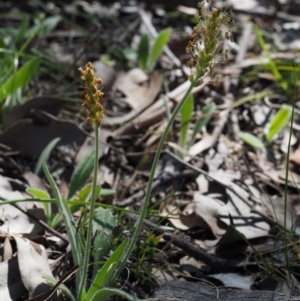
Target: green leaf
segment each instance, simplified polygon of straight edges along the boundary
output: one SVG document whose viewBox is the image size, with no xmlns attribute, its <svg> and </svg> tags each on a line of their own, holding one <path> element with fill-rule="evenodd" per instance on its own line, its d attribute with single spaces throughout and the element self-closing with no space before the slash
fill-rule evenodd
<svg viewBox="0 0 300 301">
<path fill-rule="evenodd" d="M 268 64 L 263 65 L 272 72 L 276 79 L 280 84 L 281 88 L 285 91 L 287 91 L 288 87 L 288 85 L 286 81 L 283 78 L 277 67 L 276 63 L 275 62 L 271 57 L 266 44 L 264 40 L 261 32 L 258 26 L 255 26 L 255 31 L 260 45 L 265 55 L 268 59 L 269 60 Z"/>
<path fill-rule="evenodd" d="M 189 127 L 189 124 L 193 113 L 194 105 L 194 99 L 192 94 L 190 94 L 187 98 L 181 110 L 181 118 L 180 137 L 180 146 L 184 149 L 186 149 L 186 140 Z"/>
<path fill-rule="evenodd" d="M 147 62 L 149 54 L 149 38 L 147 34 L 143 34 L 141 37 L 140 42 L 138 46 L 137 55 L 139 62 L 141 68 L 145 70 L 146 70 L 147 66 Z"/>
<path fill-rule="evenodd" d="M 100 196 L 111 196 L 116 194 L 116 191 L 112 189 L 106 189 L 102 188 L 100 194 Z"/>
<path fill-rule="evenodd" d="M 126 59 L 130 61 L 138 59 L 137 58 L 137 54 L 136 50 L 130 48 L 126 48 L 122 50 L 123 55 Z"/>
<path fill-rule="evenodd" d="M 45 191 L 40 189 L 30 187 L 26 189 L 26 192 L 33 197 L 40 200 L 48 200 L 50 199 L 50 195 Z M 43 202 L 44 209 L 46 218 L 47 218 L 47 223 L 48 225 L 51 224 L 52 216 L 51 218 L 52 208 L 51 203 L 45 202 Z"/>
<path fill-rule="evenodd" d="M 61 290 L 64 294 L 65 295 L 72 301 L 76 301 L 75 298 L 72 293 L 67 286 L 62 283 L 59 286 L 59 290 Z M 57 284 L 58 281 L 55 278 L 50 276 L 45 275 L 42 277 L 44 277 L 49 285 L 53 287 Z"/>
<path fill-rule="evenodd" d="M 62 17 L 58 15 L 54 15 L 54 16 L 47 17 L 46 19 L 41 22 L 41 30 L 40 34 L 44 35 L 43 36 L 53 31 L 61 20 L 62 20 Z"/>
<path fill-rule="evenodd" d="M 93 281 L 87 294 L 85 300 L 88 301 L 92 300 L 92 296 L 94 298 L 97 291 L 101 289 L 105 286 L 108 287 L 106 286 L 112 285 L 110 277 L 113 273 L 115 268 L 115 266 L 120 260 L 128 244 L 128 238 L 126 238 L 118 247 L 105 263 L 102 268 L 98 271 L 96 276 Z M 97 300 L 103 300 L 100 298 L 98 299 L 94 299 Z M 112 281 L 114 280 L 113 278 Z"/>
<path fill-rule="evenodd" d="M 269 143 L 274 137 L 277 134 L 284 128 L 289 121 L 291 117 L 292 112 L 292 108 L 291 107 L 287 105 L 283 105 L 279 111 L 277 113 L 272 120 L 266 138 Z"/>
<path fill-rule="evenodd" d="M 15 38 L 14 39 L 14 43 L 16 44 L 23 39 L 24 39 L 28 29 L 29 21 L 28 15 L 24 15 L 22 19 L 22 22 L 17 34 Z"/>
<path fill-rule="evenodd" d="M 72 197 L 76 192 L 78 190 L 83 186 L 88 178 L 91 174 L 93 170 L 94 166 L 94 161 L 95 153 L 94 155 L 94 150 L 84 158 L 76 167 L 72 175 L 70 183 L 70 187 L 67 199 L 73 198 Z"/>
<path fill-rule="evenodd" d="M 52 190 L 58 202 L 59 208 L 63 218 L 68 236 L 70 241 L 73 258 L 75 264 L 81 266 L 83 265 L 83 255 L 82 248 L 81 237 L 79 237 L 79 231 L 77 231 L 76 225 L 73 217 L 69 208 L 67 201 L 62 197 L 56 184 L 51 174 L 48 169 L 47 164 L 46 166 L 45 162 L 43 166 L 45 175 L 49 184 L 50 184 Z M 80 272 L 81 271 L 79 268 L 79 275 L 76 274 L 76 278 L 77 286 L 78 287 L 81 277 L 83 277 Z"/>
<path fill-rule="evenodd" d="M 250 133 L 244 132 L 240 132 L 239 137 L 241 139 L 247 144 L 253 147 L 258 148 L 264 148 L 265 146 L 262 141 L 255 136 Z"/>
<path fill-rule="evenodd" d="M 98 272 L 104 264 L 100 261 L 104 261 L 105 257 L 107 256 L 109 251 L 111 247 L 111 235 L 113 230 L 117 223 L 116 216 L 114 216 L 110 210 L 98 207 L 95 212 L 93 219 L 93 225 L 94 249 L 93 258 L 95 263 L 93 266 L 93 280 Z"/>
<path fill-rule="evenodd" d="M 50 195 L 46 191 L 36 188 L 29 187 L 26 189 L 26 193 L 27 193 L 33 197 L 34 198 L 42 200 L 45 199 L 50 199 Z"/>
<path fill-rule="evenodd" d="M 36 165 L 35 172 L 35 174 L 39 174 L 42 168 L 43 163 L 46 162 L 49 158 L 52 151 L 60 140 L 62 139 L 60 138 L 56 138 L 49 142 L 49 143 L 45 148 L 41 154 Z"/>
<path fill-rule="evenodd" d="M 5 98 L 13 93 L 18 89 L 27 85 L 29 81 L 30 81 L 37 71 L 38 69 L 39 63 L 39 59 L 35 57 L 28 61 L 13 75 L 5 82 L 0 86 L 0 102 L 4 100 Z"/>
<path fill-rule="evenodd" d="M 154 44 L 151 49 L 150 55 L 148 59 L 148 65 L 147 63 L 148 68 L 146 68 L 150 71 L 152 71 L 153 70 L 157 60 L 158 60 L 158 58 L 162 52 L 164 48 L 168 42 L 171 34 L 171 28 L 166 28 L 160 32 L 154 43 Z"/>
<path fill-rule="evenodd" d="M 199 118 L 196 122 L 191 139 L 189 145 L 190 148 L 194 143 L 196 138 L 196 136 L 199 133 L 203 126 L 204 126 L 207 124 L 211 117 L 211 114 L 215 111 L 216 107 L 216 103 L 212 102 L 203 107 L 202 111 L 201 112 L 204 116 Z"/>
<path fill-rule="evenodd" d="M 92 298 L 91 300 L 85 299 L 87 301 L 95 301 L 104 300 L 108 300 L 108 297 L 111 296 L 115 295 L 120 296 L 122 300 L 125 299 L 129 300 L 130 301 L 144 301 L 146 300 L 141 300 L 134 296 L 132 296 L 122 290 L 118 289 L 110 288 L 104 288 L 97 291 L 97 292 Z"/>
</svg>

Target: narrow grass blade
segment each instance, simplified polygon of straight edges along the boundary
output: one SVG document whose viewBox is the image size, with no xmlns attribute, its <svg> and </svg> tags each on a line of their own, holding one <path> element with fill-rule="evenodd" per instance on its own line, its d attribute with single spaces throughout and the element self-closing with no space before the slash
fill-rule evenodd
<svg viewBox="0 0 300 301">
<path fill-rule="evenodd" d="M 111 196 L 116 194 L 116 191 L 112 189 L 106 189 L 102 188 L 101 191 L 100 196 Z"/>
<path fill-rule="evenodd" d="M 191 118 L 193 113 L 194 105 L 194 99 L 192 94 L 190 94 L 183 106 L 181 110 L 181 118 L 180 137 L 180 146 L 184 149 L 186 149 L 186 145 L 187 135 Z"/>
<path fill-rule="evenodd" d="M 265 146 L 262 141 L 255 136 L 250 133 L 244 132 L 240 132 L 239 134 L 239 138 L 241 139 L 247 144 L 255 148 L 264 148 Z"/>
<path fill-rule="evenodd" d="M 116 295 L 119 296 L 123 299 L 126 299 L 130 301 L 144 301 L 139 299 L 134 296 L 132 296 L 127 293 L 123 291 L 118 289 L 108 288 L 104 288 L 100 290 L 93 296 L 93 298 L 87 301 L 93 301 L 106 300 L 110 296 Z M 86 298 L 86 301 L 88 300 Z"/>
<path fill-rule="evenodd" d="M 49 158 L 52 151 L 60 140 L 62 140 L 59 138 L 55 138 L 57 139 L 53 139 L 45 148 L 41 154 L 36 165 L 35 172 L 35 174 L 39 174 L 42 168 L 43 163 L 46 162 Z"/>
<path fill-rule="evenodd" d="M 37 72 L 39 64 L 39 59 L 35 57 L 27 62 L 13 75 L 4 83 L 0 86 L 0 102 L 2 101 L 8 96 L 13 93 L 18 89 L 27 85 L 28 83 L 35 74 Z"/>
<path fill-rule="evenodd" d="M 280 132 L 286 125 L 289 121 L 291 117 L 292 112 L 292 108 L 290 106 L 284 105 L 283 105 L 279 111 L 276 114 L 272 120 L 270 126 L 269 130 L 266 137 L 267 141 L 270 142 L 276 134 Z"/>
<path fill-rule="evenodd" d="M 94 162 L 95 152 L 94 149 L 90 154 L 85 157 L 76 167 L 72 175 L 70 183 L 70 187 L 68 195 L 68 199 L 72 198 L 76 192 L 78 190 L 83 186 L 88 178 L 91 174 L 93 170 L 94 166 Z"/>
<path fill-rule="evenodd" d="M 98 272 L 86 296 L 86 301 L 88 301 L 92 300 L 92 298 L 101 289 L 105 286 L 108 286 L 113 284 L 114 279 L 110 279 L 112 274 L 113 273 L 115 269 L 115 265 L 119 262 L 128 244 L 128 238 L 126 238 L 118 247 Z M 100 298 L 96 299 L 94 300 L 103 300 Z"/>
<path fill-rule="evenodd" d="M 137 53 L 137 57 L 139 61 L 140 67 L 145 70 L 146 70 L 147 66 L 147 61 L 149 54 L 149 38 L 147 34 L 143 34 L 141 37 L 140 44 L 139 42 Z"/>
<path fill-rule="evenodd" d="M 22 15 L 22 22 L 21 24 L 18 32 L 14 39 L 14 43 L 16 44 L 20 42 L 25 36 L 28 30 L 29 22 L 29 20 L 28 15 L 24 15 L 23 17 Z"/>
<path fill-rule="evenodd" d="M 168 42 L 171 34 L 171 28 L 166 28 L 160 32 L 153 45 L 148 59 L 148 70 L 151 71 L 152 71 L 155 65 L 158 58 L 162 52 L 164 48 Z"/>
<path fill-rule="evenodd" d="M 75 301 L 76 301 L 75 298 L 71 292 L 68 288 L 67 286 L 62 283 L 59 286 L 59 291 L 60 289 L 63 293 L 68 299 L 68 300 Z M 53 287 L 53 286 L 57 285 L 58 281 L 54 278 L 53 277 L 45 276 L 47 283 Z"/>
<path fill-rule="evenodd" d="M 75 265 L 82 266 L 82 262 L 83 258 L 82 250 L 78 242 L 79 238 L 76 229 L 76 225 L 68 205 L 67 201 L 62 197 L 56 184 L 45 162 L 43 166 L 45 175 L 58 202 L 59 207 L 65 224 L 69 240 L 71 245 L 73 258 Z M 78 285 L 82 276 L 80 274 L 80 269 L 78 274 L 76 274 L 76 281 Z"/>
<path fill-rule="evenodd" d="M 211 114 L 215 111 L 216 107 L 216 104 L 213 102 L 208 104 L 204 107 L 203 108 L 201 113 L 205 116 L 199 118 L 196 122 L 191 139 L 188 145 L 189 145 L 190 148 L 194 143 L 196 138 L 196 136 L 199 133 L 203 126 L 204 126 L 207 124 L 211 117 Z"/>
<path fill-rule="evenodd" d="M 281 88 L 285 91 L 287 90 L 288 86 L 287 82 L 284 80 L 283 79 L 281 73 L 279 72 L 277 67 L 274 61 L 271 57 L 264 40 L 260 30 L 258 26 L 256 26 L 255 29 L 256 34 L 260 45 L 265 55 L 269 60 L 269 63 L 266 65 L 265 66 L 272 72 L 276 79 L 280 84 Z"/>
</svg>

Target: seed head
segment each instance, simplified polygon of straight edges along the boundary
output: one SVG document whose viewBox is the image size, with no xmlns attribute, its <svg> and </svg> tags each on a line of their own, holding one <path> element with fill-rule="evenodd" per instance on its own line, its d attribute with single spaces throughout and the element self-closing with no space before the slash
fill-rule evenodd
<svg viewBox="0 0 300 301">
<path fill-rule="evenodd" d="M 199 81 L 200 78 L 205 76 L 207 68 L 211 68 L 215 65 L 227 59 L 228 57 L 228 52 L 222 53 L 224 40 L 231 40 L 231 31 L 226 29 L 234 22 L 233 20 L 234 14 L 230 11 L 228 11 L 228 5 L 220 8 L 211 7 L 215 2 L 212 0 L 206 0 L 198 4 L 199 10 L 199 14 L 196 14 L 195 17 L 198 23 L 193 29 L 192 35 L 193 39 L 188 44 L 186 48 L 186 53 L 190 54 L 191 58 L 188 64 L 191 67 L 195 67 L 196 69 L 195 75 L 191 77 L 195 83 L 204 81 Z"/>
</svg>

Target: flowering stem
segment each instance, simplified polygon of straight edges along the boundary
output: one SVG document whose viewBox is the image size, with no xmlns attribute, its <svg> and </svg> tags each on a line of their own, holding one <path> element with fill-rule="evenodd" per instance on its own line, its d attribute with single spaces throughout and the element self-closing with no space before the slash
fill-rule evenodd
<svg viewBox="0 0 300 301">
<path fill-rule="evenodd" d="M 206 10 L 205 6 L 207 3 L 210 7 L 212 0 L 208 0 L 200 3 L 198 5 L 200 9 L 200 15 L 195 15 L 195 17 L 198 21 L 198 23 L 193 29 L 193 40 L 189 42 L 189 43 L 185 51 L 190 54 L 192 58 L 189 62 L 190 67 L 195 69 L 195 72 L 191 73 L 190 79 L 191 83 L 183 98 L 176 107 L 169 120 L 160 140 L 153 162 L 146 191 L 145 199 L 141 206 L 140 216 L 135 226 L 133 236 L 121 259 L 115 269 L 110 281 L 114 282 L 129 258 L 136 245 L 143 223 L 143 221 L 146 215 L 156 168 L 166 139 L 170 129 L 177 115 L 183 106 L 194 87 L 205 83 L 206 74 L 209 74 L 213 66 L 223 60 L 227 60 L 228 56 L 227 50 L 223 55 L 221 46 L 224 39 L 222 36 L 222 27 L 226 27 L 233 22 L 233 16 L 232 12 L 227 12 L 227 6 L 218 9 L 213 7 L 211 10 Z M 231 37 L 230 31 L 225 33 L 225 39 L 230 39 Z"/>
<path fill-rule="evenodd" d="M 121 271 L 125 265 L 131 253 L 134 249 L 143 225 L 143 221 L 146 215 L 149 202 L 151 194 L 153 181 L 154 179 L 155 173 L 164 144 L 170 129 L 177 115 L 181 109 L 196 84 L 196 81 L 192 81 L 190 85 L 184 96 L 180 102 L 179 102 L 171 116 L 163 133 L 161 138 L 155 155 L 150 173 L 144 201 L 141 205 L 141 209 L 139 218 L 135 226 L 135 230 L 127 248 L 125 251 L 123 256 L 116 267 L 115 271 L 110 281 L 114 281 L 117 276 Z"/>
<path fill-rule="evenodd" d="M 86 293 L 85 289 L 87 278 L 89 261 L 90 257 L 91 245 L 93 225 L 93 218 L 96 199 L 97 176 L 98 172 L 98 164 L 99 142 L 99 133 L 100 129 L 98 128 L 96 124 L 94 125 L 95 137 L 95 146 L 94 169 L 94 173 L 93 178 L 91 195 L 90 204 L 90 209 L 88 222 L 86 242 L 86 246 L 84 254 L 83 267 L 82 276 L 79 288 L 79 292 L 80 300 L 84 300 L 85 298 Z"/>
</svg>

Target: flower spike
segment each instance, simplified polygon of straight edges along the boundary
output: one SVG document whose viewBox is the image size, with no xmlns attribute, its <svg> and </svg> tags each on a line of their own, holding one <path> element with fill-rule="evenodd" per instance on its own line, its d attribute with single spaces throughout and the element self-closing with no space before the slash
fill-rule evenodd
<svg viewBox="0 0 300 301">
<path fill-rule="evenodd" d="M 195 72 L 190 76 L 190 80 L 199 84 L 203 83 L 205 76 L 207 76 L 207 70 L 212 68 L 217 64 L 228 59 L 228 52 L 222 53 L 222 45 L 225 40 L 231 40 L 231 31 L 227 30 L 223 35 L 223 29 L 226 28 L 232 24 L 234 15 L 231 11 L 228 11 L 228 5 L 220 8 L 211 7 L 215 2 L 212 0 L 201 1 L 198 5 L 199 9 L 199 14 L 194 15 L 198 23 L 193 29 L 192 35 L 193 39 L 188 44 L 186 48 L 186 53 L 190 54 L 191 58 L 188 64 L 191 68 L 195 67 Z"/>
<path fill-rule="evenodd" d="M 103 99 L 104 93 L 96 87 L 102 83 L 101 79 L 96 77 L 92 63 L 88 62 L 85 67 L 87 68 L 84 70 L 81 68 L 78 69 L 81 75 L 81 78 L 84 84 L 84 90 L 83 95 L 84 101 L 82 105 L 85 107 L 88 113 L 87 122 L 91 122 L 95 127 L 99 127 L 104 116 L 104 108 L 101 103 Z"/>
</svg>

